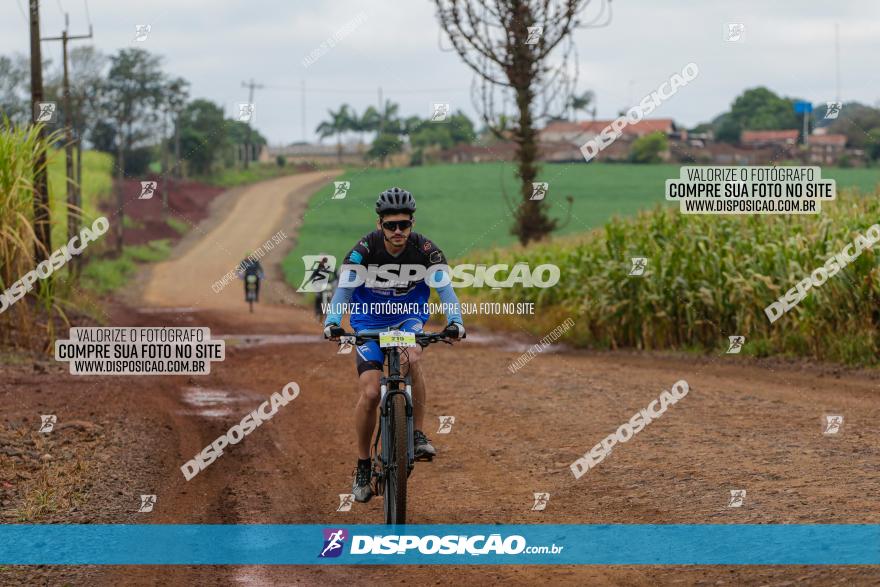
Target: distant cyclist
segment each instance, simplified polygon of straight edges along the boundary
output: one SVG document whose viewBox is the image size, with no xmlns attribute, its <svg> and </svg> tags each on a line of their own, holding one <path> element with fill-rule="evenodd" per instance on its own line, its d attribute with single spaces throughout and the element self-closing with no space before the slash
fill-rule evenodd
<svg viewBox="0 0 880 587">
<path fill-rule="evenodd" d="M 257 279 L 255 284 L 256 290 L 256 301 L 258 301 L 260 288 L 260 282 L 265 278 L 262 266 L 252 253 L 248 253 L 243 261 L 239 265 L 237 269 L 238 276 L 245 281 L 245 294 L 247 297 L 247 276 L 255 276 Z"/>
<path fill-rule="evenodd" d="M 395 187 L 382 192 L 376 203 L 377 229 L 363 237 L 344 259 L 347 265 L 377 266 L 395 264 L 428 267 L 447 264 L 445 256 L 433 242 L 412 230 L 416 204 L 411 192 Z M 429 317 L 427 306 L 430 290 L 424 279 L 405 281 L 366 280 L 356 287 L 345 285 L 353 282 L 353 271 L 344 269 L 325 322 L 324 336 L 331 339 L 337 338 L 345 331 L 340 327 L 342 308 L 349 303 L 356 309 L 370 309 L 372 304 L 390 303 L 406 308 L 419 308 L 413 313 L 351 313 L 350 324 L 355 331 L 393 328 L 409 332 L 421 332 Z M 377 420 L 376 416 L 384 356 L 377 342 L 371 341 L 357 347 L 356 356 L 360 395 L 356 408 L 356 421 L 358 460 L 352 491 L 357 502 L 367 502 L 372 497 L 370 451 L 370 444 Z M 414 423 L 414 450 L 416 458 L 431 458 L 437 453 L 423 432 L 426 395 L 424 380 L 419 363 L 422 347 L 408 347 L 402 358 L 402 371 L 408 366 L 413 385 Z M 436 288 L 441 302 L 448 305 L 446 335 L 456 339 L 463 337 L 465 332 L 457 298 L 447 278 L 447 284 Z"/>
</svg>

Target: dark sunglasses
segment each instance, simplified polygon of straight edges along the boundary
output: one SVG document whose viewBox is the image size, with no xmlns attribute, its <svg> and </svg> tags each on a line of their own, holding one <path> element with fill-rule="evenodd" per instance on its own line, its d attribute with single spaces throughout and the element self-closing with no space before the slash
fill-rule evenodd
<svg viewBox="0 0 880 587">
<path fill-rule="evenodd" d="M 414 223 L 410 220 L 401 220 L 397 221 L 388 221 L 382 222 L 382 227 L 387 230 L 394 231 L 399 228 L 402 232 L 403 231 L 411 227 Z"/>
</svg>

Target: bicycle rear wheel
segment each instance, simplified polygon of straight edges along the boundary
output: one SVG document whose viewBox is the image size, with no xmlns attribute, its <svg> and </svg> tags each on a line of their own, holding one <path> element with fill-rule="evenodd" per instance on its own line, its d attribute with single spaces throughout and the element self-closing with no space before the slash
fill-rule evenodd
<svg viewBox="0 0 880 587">
<path fill-rule="evenodd" d="M 389 402 L 388 429 L 390 453 L 387 458 L 388 468 L 385 473 L 385 520 L 387 524 L 406 524 L 407 477 L 408 473 L 406 402 L 404 394 L 394 394 Z"/>
</svg>

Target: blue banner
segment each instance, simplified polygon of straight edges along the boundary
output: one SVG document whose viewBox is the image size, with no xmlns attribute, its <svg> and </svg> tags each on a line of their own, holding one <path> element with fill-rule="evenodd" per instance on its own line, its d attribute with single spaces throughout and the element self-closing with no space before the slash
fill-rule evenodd
<svg viewBox="0 0 880 587">
<path fill-rule="evenodd" d="M 405 526 L 361 525 L 18 525 L 0 525 L 0 564 L 89 565 L 277 564 L 282 565 L 323 564 L 459 564 L 704 565 L 880 565 L 880 525 L 773 525 L 409 525 Z"/>
</svg>

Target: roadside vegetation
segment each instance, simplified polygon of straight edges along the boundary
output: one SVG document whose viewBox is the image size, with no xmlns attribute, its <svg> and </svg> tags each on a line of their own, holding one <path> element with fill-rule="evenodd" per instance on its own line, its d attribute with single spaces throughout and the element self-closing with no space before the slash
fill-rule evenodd
<svg viewBox="0 0 880 587">
<path fill-rule="evenodd" d="M 880 324 L 880 251 L 868 249 L 819 288 L 812 288 L 798 305 L 771 324 L 763 309 L 880 220 L 880 199 L 857 196 L 850 190 L 840 190 L 838 200 L 823 207 L 821 216 L 684 216 L 676 210 L 657 208 L 630 218 L 615 218 L 588 234 L 530 246 L 503 248 L 468 256 L 467 263 L 528 263 L 532 268 L 547 262 L 561 267 L 560 282 L 552 288 L 459 289 L 465 300 L 535 302 L 535 317 L 483 320 L 537 334 L 546 333 L 567 317 L 574 317 L 575 325 L 566 335 L 567 341 L 577 346 L 601 349 L 674 349 L 725 352 L 730 335 L 746 336 L 742 354 L 800 356 L 856 365 L 876 365 L 880 354 L 878 331 Z M 629 276 L 632 257 L 647 257 L 647 269 L 643 276 Z"/>
</svg>

